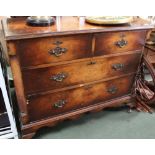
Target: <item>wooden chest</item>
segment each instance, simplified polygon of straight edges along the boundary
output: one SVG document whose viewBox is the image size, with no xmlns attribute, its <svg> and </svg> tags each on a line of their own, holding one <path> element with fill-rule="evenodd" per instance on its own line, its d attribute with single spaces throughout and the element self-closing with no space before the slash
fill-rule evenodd
<svg viewBox="0 0 155 155">
<path fill-rule="evenodd" d="M 46 126 L 52 126 L 61 121 L 67 119 L 73 119 L 86 112 L 91 111 L 100 110 L 106 107 L 109 107 L 127 103 L 131 98 L 131 90 L 133 85 L 134 79 L 141 57 L 146 36 L 148 32 L 152 27 L 145 21 L 138 20 L 126 25 L 118 26 L 97 26 L 86 23 L 82 17 L 58 17 L 54 26 L 46 27 L 31 27 L 27 26 L 24 19 L 9 19 L 3 21 L 4 39 L 5 37 L 8 49 L 8 53 L 10 60 L 20 112 L 21 128 L 23 138 L 31 138 L 39 128 Z"/>
</svg>

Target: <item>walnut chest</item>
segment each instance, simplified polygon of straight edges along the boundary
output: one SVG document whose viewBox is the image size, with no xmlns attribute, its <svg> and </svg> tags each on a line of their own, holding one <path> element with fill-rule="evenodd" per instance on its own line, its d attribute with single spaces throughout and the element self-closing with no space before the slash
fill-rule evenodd
<svg viewBox="0 0 155 155">
<path fill-rule="evenodd" d="M 31 27 L 26 25 L 25 19 L 8 19 L 3 21 L 3 26 L 4 36 L 7 45 L 9 58 L 13 74 L 19 109 L 19 116 L 21 123 L 22 138 L 31 138 L 39 128 L 46 126 L 52 126 L 61 121 L 67 119 L 74 119 L 86 112 L 100 110 L 106 107 L 116 106 L 121 104 L 125 104 L 131 100 L 131 92 L 135 76 L 142 54 L 146 36 L 148 32 L 152 27 L 147 22 L 140 20 L 133 21 L 131 24 L 116 26 L 103 26 L 93 25 L 86 23 L 83 17 L 57 17 L 54 25 L 47 27 Z"/>
</svg>

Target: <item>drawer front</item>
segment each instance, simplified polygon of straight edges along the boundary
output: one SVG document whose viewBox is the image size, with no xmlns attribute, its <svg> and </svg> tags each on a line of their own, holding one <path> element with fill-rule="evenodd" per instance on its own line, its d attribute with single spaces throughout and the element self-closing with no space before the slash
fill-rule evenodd
<svg viewBox="0 0 155 155">
<path fill-rule="evenodd" d="M 30 121 L 35 121 L 46 118 L 52 116 L 65 113 L 68 112 L 97 103 L 108 100 L 125 95 L 130 93 L 132 84 L 133 82 L 133 77 L 135 76 L 126 76 L 126 77 L 109 81 L 92 85 L 89 85 L 74 89 L 70 90 L 66 90 L 66 91 L 49 94 L 38 96 L 34 96 L 29 99 L 28 109 L 29 113 Z"/>
<path fill-rule="evenodd" d="M 109 54 L 113 54 L 117 53 L 130 51 L 137 50 L 141 50 L 143 46 L 145 41 L 146 31 L 122 31 L 124 32 L 107 33 L 103 33 L 95 34 L 95 38 L 96 42 L 95 47 L 95 55 L 97 56 Z"/>
<path fill-rule="evenodd" d="M 56 63 L 56 62 L 72 60 L 77 59 L 90 57 L 91 55 L 91 45 L 92 35 L 88 34 L 84 35 L 69 36 L 63 37 L 53 37 L 41 38 L 24 40 L 16 41 L 16 49 L 20 59 L 21 66 L 24 67 L 33 66 L 51 63 Z"/>
<path fill-rule="evenodd" d="M 98 59 L 93 59 L 93 61 L 89 61 L 74 63 L 66 65 L 57 66 L 45 68 L 26 70 L 23 71 L 23 78 L 25 90 L 26 93 L 29 94 L 33 92 L 41 91 L 45 91 L 55 89 L 57 89 L 73 85 L 89 82 L 100 80 L 104 78 L 108 78 L 114 76 L 118 76 L 129 73 L 136 72 L 140 57 L 140 53 L 135 53 L 137 54 L 129 54 L 121 56 L 117 56 L 113 57 Z"/>
</svg>

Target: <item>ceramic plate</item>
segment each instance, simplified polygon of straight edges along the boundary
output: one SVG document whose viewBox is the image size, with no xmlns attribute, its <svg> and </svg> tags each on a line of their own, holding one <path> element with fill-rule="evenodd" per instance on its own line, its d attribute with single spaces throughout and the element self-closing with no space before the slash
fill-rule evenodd
<svg viewBox="0 0 155 155">
<path fill-rule="evenodd" d="M 133 19 L 131 16 L 86 16 L 86 18 L 85 18 L 87 22 L 97 24 L 123 24 L 131 22 Z"/>
</svg>

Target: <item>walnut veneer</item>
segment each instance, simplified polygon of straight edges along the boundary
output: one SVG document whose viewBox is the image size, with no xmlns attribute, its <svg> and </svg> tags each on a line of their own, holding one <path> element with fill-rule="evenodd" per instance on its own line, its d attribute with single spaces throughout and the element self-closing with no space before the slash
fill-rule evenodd
<svg viewBox="0 0 155 155">
<path fill-rule="evenodd" d="M 109 26 L 93 25 L 86 23 L 83 17 L 58 17 L 55 24 L 53 26 L 45 27 L 33 27 L 27 26 L 24 19 L 11 19 L 3 20 L 3 26 L 4 36 L 8 49 L 8 53 L 13 74 L 18 103 L 20 111 L 19 115 L 21 122 L 22 138 L 31 138 L 39 128 L 46 126 L 52 126 L 65 119 L 74 119 L 84 113 L 90 111 L 95 111 L 100 110 L 106 107 L 116 106 L 121 104 L 125 104 L 131 100 L 131 91 L 137 70 L 142 54 L 143 48 L 147 34 L 152 27 L 148 22 L 139 19 L 128 24 L 117 26 Z"/>
</svg>

